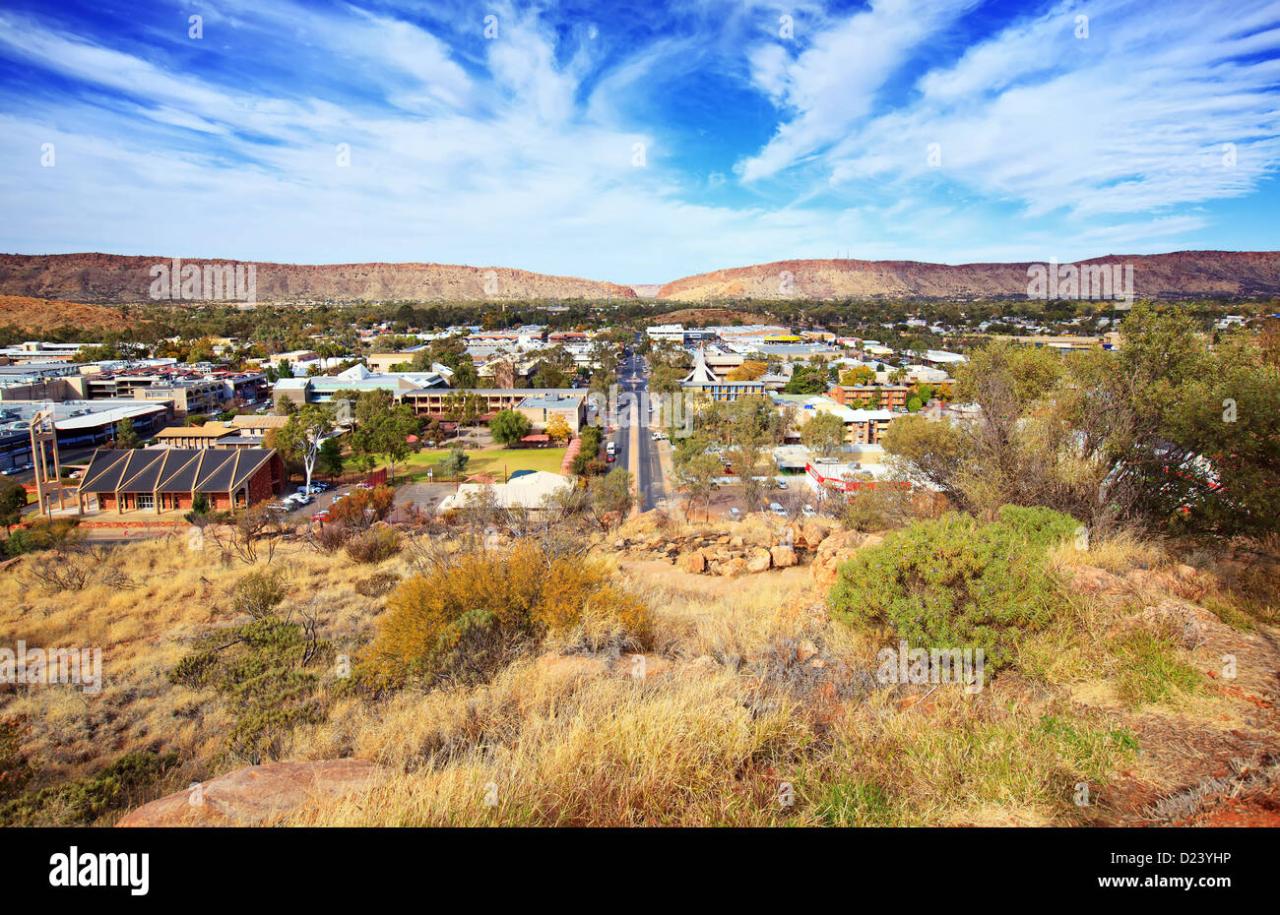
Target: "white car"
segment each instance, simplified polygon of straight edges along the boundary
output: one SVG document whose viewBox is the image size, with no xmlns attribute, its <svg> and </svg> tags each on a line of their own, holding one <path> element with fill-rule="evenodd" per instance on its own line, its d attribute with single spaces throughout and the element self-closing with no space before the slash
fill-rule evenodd
<svg viewBox="0 0 1280 915">
<path fill-rule="evenodd" d="M 816 512 L 811 505 L 805 505 L 802 510 L 804 516 L 809 518 L 816 516 Z"/>
<path fill-rule="evenodd" d="M 779 503 L 775 502 L 771 502 L 768 509 L 775 515 L 781 517 L 786 517 L 787 513 L 783 506 Z"/>
<path fill-rule="evenodd" d="M 729 514 L 732 519 L 736 520 L 740 519 L 741 515 L 741 511 L 736 507 L 731 507 L 729 510 Z"/>
</svg>

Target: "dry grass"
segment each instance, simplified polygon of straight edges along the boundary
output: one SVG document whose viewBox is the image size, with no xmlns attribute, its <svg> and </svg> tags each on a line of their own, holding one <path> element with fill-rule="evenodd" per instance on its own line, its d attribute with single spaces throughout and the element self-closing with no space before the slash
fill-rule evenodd
<svg viewBox="0 0 1280 915">
<path fill-rule="evenodd" d="M 1072 802 L 1080 782 L 1109 797 L 1122 773 L 1166 786 L 1190 764 L 1149 734 L 1195 735 L 1209 745 L 1224 732 L 1275 733 L 1268 711 L 1208 684 L 1173 697 L 1160 690 L 1166 673 L 1209 669 L 1222 646 L 1188 649 L 1164 643 L 1144 655 L 1142 680 L 1136 686 L 1115 636 L 1136 612 L 1131 594 L 1109 601 L 1065 587 L 1058 622 L 1023 642 L 1013 669 L 975 697 L 953 687 L 881 686 L 874 682 L 876 636 L 830 620 L 803 567 L 738 579 L 683 574 L 669 565 L 605 557 L 621 583 L 652 606 L 655 642 L 641 669 L 627 655 L 545 652 L 516 661 L 484 685 L 427 691 L 408 687 L 377 698 L 361 691 L 334 691 L 323 721 L 298 727 L 285 747 L 286 758 L 321 759 L 351 756 L 377 761 L 389 773 L 370 794 L 299 811 L 293 822 L 333 825 L 876 825 L 1125 822 L 1138 815 L 1118 799 L 1082 809 Z M 0 644 L 101 646 L 107 681 L 97 697 L 67 686 L 0 691 L 0 718 L 26 717 L 22 752 L 39 765 L 38 786 L 92 774 L 131 750 L 177 751 L 182 765 L 157 793 L 237 767 L 226 755 L 225 735 L 236 713 L 212 693 L 173 685 L 169 673 L 203 632 L 245 621 L 232 611 L 232 590 L 249 567 L 223 564 L 213 552 L 190 555 L 178 538 L 128 545 L 112 552 L 100 580 L 79 592 L 52 594 L 35 589 L 18 564 L 0 579 Z M 318 616 L 321 636 L 353 657 L 374 639 L 386 593 L 367 584 L 373 570 L 347 558 L 287 545 L 274 559 L 287 591 L 281 613 L 306 607 Z M 1173 561 L 1167 548 L 1121 538 L 1097 544 L 1086 554 L 1057 550 L 1050 561 L 1066 581 L 1075 570 L 1100 569 L 1119 579 L 1136 569 L 1161 571 Z M 413 549 L 378 565 L 377 575 L 410 577 Z M 661 523 L 650 516 L 628 524 L 627 535 L 656 532 Z M 1211 752 L 1201 749 L 1196 766 L 1212 765 Z M 1140 706 L 1125 697 L 1139 686 Z M 669 520 L 673 534 L 689 527 Z"/>
</svg>

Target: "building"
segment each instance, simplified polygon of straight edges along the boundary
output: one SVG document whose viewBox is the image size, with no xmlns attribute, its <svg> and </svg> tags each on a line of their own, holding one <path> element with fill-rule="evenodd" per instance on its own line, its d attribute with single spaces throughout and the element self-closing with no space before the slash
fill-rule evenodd
<svg viewBox="0 0 1280 915">
<path fill-rule="evenodd" d="M 282 378 L 274 385 L 274 396 L 278 404 L 281 399 L 289 399 L 300 405 L 308 403 L 327 403 L 332 401 L 335 393 L 345 391 L 386 390 L 398 402 L 408 393 L 424 389 L 448 389 L 447 380 L 435 371 L 374 373 L 363 365 L 355 365 L 335 376 L 320 376 Z"/>
<path fill-rule="evenodd" d="M 907 402 L 914 393 L 912 386 L 903 384 L 897 385 L 860 384 L 858 385 L 838 385 L 832 388 L 830 396 L 838 402 L 847 405 L 857 405 L 863 403 L 869 403 L 879 408 L 892 411 L 905 411 Z"/>
<path fill-rule="evenodd" d="M 502 508 L 520 508 L 535 511 L 544 507 L 548 500 L 571 491 L 574 487 L 573 479 L 565 476 L 545 471 L 536 471 L 515 476 L 505 483 L 464 483 L 459 485 L 458 490 L 441 501 L 437 510 L 442 513 L 465 508 L 474 499 L 484 499 L 491 492 L 497 505 Z"/>
<path fill-rule="evenodd" d="M 177 426 L 161 429 L 155 436 L 156 444 L 161 447 L 195 450 L 222 447 L 219 440 L 237 437 L 235 430 L 221 423 L 211 423 L 195 426 Z"/>
<path fill-rule="evenodd" d="M 213 511 L 225 511 L 257 505 L 272 499 L 283 491 L 285 479 L 283 461 L 273 449 L 227 450 L 162 448 L 126 450 L 99 449 L 94 452 L 77 491 L 78 511 L 147 512 L 157 514 L 191 511 L 197 496 L 203 495 Z"/>
<path fill-rule="evenodd" d="M 844 441 L 851 445 L 877 445 L 896 414 L 886 410 L 870 410 L 850 408 L 833 397 L 818 395 L 798 395 L 776 394 L 771 396 L 775 405 L 780 407 L 793 406 L 796 410 L 796 426 L 791 435 L 799 439 L 801 429 L 813 417 L 821 413 L 832 414 L 839 418 L 844 426 Z"/>
<path fill-rule="evenodd" d="M 584 422 L 585 398 L 582 392 L 572 388 L 537 389 L 481 388 L 465 389 L 434 388 L 409 391 L 403 396 L 402 401 L 412 406 L 416 415 L 437 420 L 449 419 L 452 405 L 459 396 L 475 397 L 480 399 L 480 418 L 487 421 L 503 409 L 517 410 L 525 400 L 541 404 L 531 410 L 558 408 L 562 404 L 567 407 L 568 403 L 564 398 L 575 398 L 580 405 L 578 425 L 570 424 L 575 433 Z"/>
<path fill-rule="evenodd" d="M 764 393 L 765 387 L 763 381 L 729 381 L 720 379 L 708 365 L 705 352 L 701 348 L 696 351 L 693 369 L 681 382 L 683 390 L 698 395 L 704 396 L 719 402 L 735 401 L 741 397 L 754 394 L 759 395 Z"/>
<path fill-rule="evenodd" d="M 28 428 L 37 411 L 51 408 L 58 448 L 64 454 L 105 444 L 114 444 L 117 424 L 127 419 L 140 437 L 147 438 L 174 420 L 169 404 L 134 401 L 92 402 L 84 401 L 67 401 L 55 403 L 44 401 L 7 401 L 0 405 L 0 471 L 25 467 L 33 462 Z"/>
<path fill-rule="evenodd" d="M 517 404 L 516 411 L 526 416 L 536 430 L 545 430 L 552 418 L 559 416 L 564 419 L 571 432 L 576 435 L 586 421 L 586 396 L 580 393 L 570 394 L 556 392 L 547 394 L 536 394 L 526 397 Z"/>
</svg>

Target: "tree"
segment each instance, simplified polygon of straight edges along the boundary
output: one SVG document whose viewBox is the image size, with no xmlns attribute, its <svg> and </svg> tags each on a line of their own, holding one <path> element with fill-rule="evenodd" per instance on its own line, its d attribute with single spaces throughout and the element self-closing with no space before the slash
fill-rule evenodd
<svg viewBox="0 0 1280 915">
<path fill-rule="evenodd" d="M 305 474 L 306 487 L 310 488 L 312 477 L 324 438 L 333 430 L 334 426 L 332 411 L 326 406 L 317 404 L 306 404 L 291 415 L 283 427 L 268 434 L 268 444 L 277 449 L 285 460 L 301 465 Z"/>
<path fill-rule="evenodd" d="M 876 377 L 876 372 L 869 366 L 860 365 L 843 372 L 840 376 L 840 384 L 850 386 L 875 383 Z"/>
<path fill-rule="evenodd" d="M 131 419 L 125 418 L 119 421 L 114 428 L 115 448 L 128 450 L 138 448 L 141 443 L 139 436 L 135 430 Z"/>
<path fill-rule="evenodd" d="M 546 431 L 551 440 L 558 443 L 571 439 L 572 433 L 568 423 L 562 415 L 556 415 L 551 417 L 547 424 Z"/>
<path fill-rule="evenodd" d="M 784 392 L 790 394 L 821 394 L 826 392 L 828 388 L 828 370 L 822 366 L 814 366 L 798 365 L 794 368 L 792 376 L 784 388 Z"/>
<path fill-rule="evenodd" d="M 21 514 L 27 503 L 27 493 L 24 487 L 15 481 L 4 477 L 0 482 L 0 522 L 7 531 L 21 520 Z"/>
<path fill-rule="evenodd" d="M 603 524 L 606 518 L 616 516 L 619 523 L 627 517 L 634 503 L 632 487 L 632 474 L 625 469 L 615 468 L 591 484 L 591 503 L 598 520 Z"/>
<path fill-rule="evenodd" d="M 490 423 L 490 430 L 495 440 L 508 447 L 512 446 L 520 441 L 524 436 L 529 434 L 532 427 L 530 420 L 523 414 L 513 410 L 506 409 L 499 412 Z"/>
<path fill-rule="evenodd" d="M 420 422 L 408 404 L 396 404 L 390 392 L 378 389 L 361 392 L 356 399 L 355 415 L 356 427 L 352 437 L 353 450 L 368 457 L 381 456 L 387 460 L 389 474 L 393 479 L 396 463 L 402 461 L 409 455 L 410 449 L 408 438 L 420 432 Z"/>
<path fill-rule="evenodd" d="M 761 361 L 753 360 L 745 360 L 743 363 L 729 371 L 726 376 L 728 381 L 755 381 L 767 372 L 767 364 Z"/>
<path fill-rule="evenodd" d="M 676 465 L 675 470 L 678 483 L 682 491 L 686 493 L 688 502 L 686 512 L 687 517 L 700 499 L 703 503 L 709 520 L 709 503 L 718 478 L 725 474 L 722 462 L 718 455 L 702 452 L 690 456 Z"/>
<path fill-rule="evenodd" d="M 332 477 L 337 477 L 343 472 L 345 461 L 341 443 L 336 437 L 325 438 L 320 448 L 317 465 L 322 472 Z"/>
<path fill-rule="evenodd" d="M 824 457 L 836 453 L 844 442 L 844 425 L 841 419 L 833 413 L 822 412 L 815 415 L 800 429 L 801 440 L 805 446 Z"/>
<path fill-rule="evenodd" d="M 455 447 L 441 460 L 438 466 L 441 474 L 454 480 L 462 474 L 469 461 L 469 457 L 461 447 Z"/>
</svg>

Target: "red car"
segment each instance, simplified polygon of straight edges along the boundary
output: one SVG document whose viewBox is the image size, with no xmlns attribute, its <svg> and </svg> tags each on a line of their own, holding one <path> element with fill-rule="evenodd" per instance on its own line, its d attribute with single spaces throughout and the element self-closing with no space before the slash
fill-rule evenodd
<svg viewBox="0 0 1280 915">
<path fill-rule="evenodd" d="M 612 463 L 616 461 L 616 456 L 613 454 L 606 454 L 606 463 Z"/>
<path fill-rule="evenodd" d="M 326 509 L 314 513 L 311 517 L 313 521 L 326 522 L 330 521 L 330 512 Z"/>
</svg>

